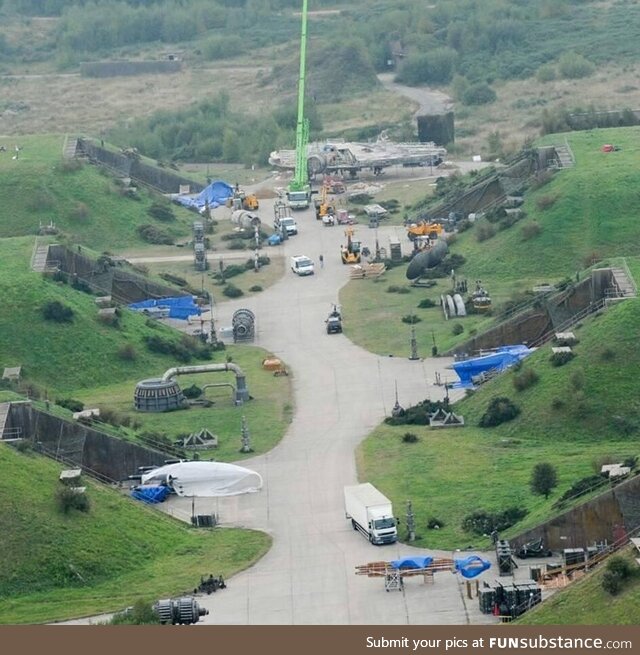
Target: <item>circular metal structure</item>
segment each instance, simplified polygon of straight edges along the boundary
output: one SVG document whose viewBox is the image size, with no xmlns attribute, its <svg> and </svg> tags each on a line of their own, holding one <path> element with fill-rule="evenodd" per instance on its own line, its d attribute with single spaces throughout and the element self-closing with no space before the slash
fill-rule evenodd
<svg viewBox="0 0 640 655">
<path fill-rule="evenodd" d="M 255 331 L 255 316 L 251 310 L 243 308 L 238 310 L 233 314 L 232 321 L 232 325 L 234 342 L 243 341 L 248 341 L 253 340 Z"/>
<path fill-rule="evenodd" d="M 146 412 L 163 412 L 182 408 L 187 406 L 187 402 L 177 382 L 172 379 L 166 381 L 159 378 L 145 379 L 137 383 L 134 394 L 134 405 L 136 410 Z"/>
<path fill-rule="evenodd" d="M 448 248 L 446 241 L 443 239 L 438 239 L 433 247 L 429 250 L 417 253 L 410 262 L 406 272 L 407 279 L 412 280 L 419 278 L 425 270 L 434 267 L 442 261 L 447 254 Z"/>
</svg>

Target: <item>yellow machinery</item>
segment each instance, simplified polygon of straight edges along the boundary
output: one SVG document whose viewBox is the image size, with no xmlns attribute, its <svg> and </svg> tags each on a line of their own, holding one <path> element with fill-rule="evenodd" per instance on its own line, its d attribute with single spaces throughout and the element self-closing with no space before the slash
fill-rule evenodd
<svg viewBox="0 0 640 655">
<path fill-rule="evenodd" d="M 328 188 L 326 184 L 323 184 L 320 191 L 320 199 L 315 201 L 316 219 L 320 220 L 329 214 L 335 215 L 336 212 L 335 207 L 328 199 Z"/>
<path fill-rule="evenodd" d="M 424 221 L 410 224 L 407 228 L 407 237 L 413 241 L 416 237 L 423 236 L 427 236 L 432 239 L 438 238 L 444 231 L 442 224 L 438 223 L 432 223 Z"/>
<path fill-rule="evenodd" d="M 341 257 L 343 264 L 357 264 L 361 262 L 361 245 L 359 241 L 353 241 L 354 230 L 352 227 L 348 227 L 345 231 L 345 235 L 347 238 L 347 245 L 341 245 Z"/>
<path fill-rule="evenodd" d="M 241 194 L 243 195 L 242 200 L 242 209 L 249 211 L 256 211 L 259 207 L 259 203 L 258 198 L 253 194 L 247 195 Z"/>
</svg>

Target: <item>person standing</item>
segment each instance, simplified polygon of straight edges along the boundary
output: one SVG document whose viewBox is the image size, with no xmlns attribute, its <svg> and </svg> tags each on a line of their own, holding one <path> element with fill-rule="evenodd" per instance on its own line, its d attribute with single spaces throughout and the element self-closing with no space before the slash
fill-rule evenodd
<svg viewBox="0 0 640 655">
<path fill-rule="evenodd" d="M 322 254 L 320 254 L 319 257 L 320 267 L 323 268 L 324 263 L 324 259 Z"/>
</svg>

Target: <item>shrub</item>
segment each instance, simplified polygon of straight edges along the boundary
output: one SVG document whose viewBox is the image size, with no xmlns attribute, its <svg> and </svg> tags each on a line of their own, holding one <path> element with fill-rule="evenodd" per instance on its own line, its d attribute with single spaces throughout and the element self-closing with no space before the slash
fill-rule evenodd
<svg viewBox="0 0 640 655">
<path fill-rule="evenodd" d="M 160 618 L 153 608 L 153 604 L 140 599 L 134 603 L 132 607 L 120 612 L 114 614 L 108 623 L 110 625 L 137 625 L 160 624 Z"/>
<path fill-rule="evenodd" d="M 611 595 L 617 595 L 621 590 L 623 586 L 623 582 L 620 576 L 611 571 L 607 570 L 602 577 L 601 585 L 604 591 L 605 591 Z"/>
<path fill-rule="evenodd" d="M 464 332 L 464 326 L 460 323 L 454 323 L 452 327 L 452 333 L 454 336 L 458 336 Z"/>
<path fill-rule="evenodd" d="M 523 391 L 531 387 L 539 381 L 539 375 L 532 369 L 526 369 L 514 375 L 512 380 L 514 388 L 518 391 Z"/>
<path fill-rule="evenodd" d="M 613 415 L 611 418 L 611 423 L 612 427 L 616 429 L 616 431 L 623 435 L 628 436 L 634 433 L 638 430 L 638 425 L 637 421 L 631 418 L 621 415 Z"/>
<path fill-rule="evenodd" d="M 591 62 L 581 55 L 574 52 L 566 52 L 561 55 L 558 64 L 558 69 L 561 76 L 567 79 L 579 79 L 592 75 L 596 67 Z"/>
<path fill-rule="evenodd" d="M 397 293 L 401 287 L 398 285 L 391 285 L 385 290 L 389 293 Z"/>
<path fill-rule="evenodd" d="M 57 399 L 55 402 L 56 405 L 63 407 L 73 412 L 80 412 L 84 410 L 84 405 L 81 401 L 70 398 L 64 399 Z"/>
<path fill-rule="evenodd" d="M 543 83 L 548 82 L 555 80 L 557 76 L 555 67 L 550 64 L 544 64 L 539 68 L 537 72 L 536 77 L 538 81 Z"/>
<path fill-rule="evenodd" d="M 401 319 L 403 323 L 410 324 L 415 324 L 422 321 L 420 320 L 423 320 L 416 315 L 414 314 L 409 314 L 404 316 Z"/>
<path fill-rule="evenodd" d="M 245 249 L 245 244 L 243 241 L 239 240 L 236 239 L 231 241 L 227 244 L 227 248 L 230 250 L 238 250 Z"/>
<path fill-rule="evenodd" d="M 405 443 L 415 443 L 419 441 L 419 436 L 414 433 L 408 432 L 403 434 L 402 438 L 402 442 Z"/>
<path fill-rule="evenodd" d="M 429 308 L 437 306 L 437 303 L 433 300 L 428 298 L 424 298 L 418 303 L 417 307 L 420 308 Z"/>
<path fill-rule="evenodd" d="M 137 354 L 135 349 L 132 344 L 124 344 L 120 346 L 117 352 L 117 356 L 124 361 L 133 361 L 137 358 Z"/>
<path fill-rule="evenodd" d="M 145 241 L 152 244 L 167 245 L 173 245 L 174 241 L 173 237 L 168 233 L 166 231 L 151 224 L 145 224 L 138 226 L 137 231 L 139 236 Z"/>
<path fill-rule="evenodd" d="M 64 514 L 68 514 L 71 510 L 75 510 L 87 513 L 90 509 L 90 502 L 88 496 L 84 493 L 75 492 L 71 487 L 65 486 L 60 486 L 56 492 L 56 503 L 59 510 Z"/>
<path fill-rule="evenodd" d="M 243 295 L 243 291 L 239 288 L 231 284 L 227 284 L 224 288 L 222 292 L 226 297 L 233 298 L 241 297 Z"/>
<path fill-rule="evenodd" d="M 479 427 L 494 427 L 508 421 L 512 420 L 518 416 L 520 412 L 519 407 L 512 402 L 508 397 L 497 397 L 492 399 L 480 420 Z"/>
<path fill-rule="evenodd" d="M 635 571 L 632 567 L 630 562 L 622 556 L 617 555 L 609 558 L 607 562 L 606 569 L 612 573 L 619 576 L 623 580 L 628 579 L 634 575 Z"/>
<path fill-rule="evenodd" d="M 72 281 L 71 287 L 75 289 L 91 295 L 94 294 L 89 284 L 86 280 L 76 277 Z"/>
<path fill-rule="evenodd" d="M 112 327 L 119 327 L 119 316 L 115 313 L 111 313 L 107 314 L 97 314 L 98 321 L 104 325 Z"/>
<path fill-rule="evenodd" d="M 532 472 L 530 483 L 531 490 L 535 494 L 543 495 L 546 499 L 550 494 L 551 490 L 557 486 L 557 473 L 555 467 L 549 463 L 543 463 L 545 462 L 536 464 Z"/>
<path fill-rule="evenodd" d="M 154 202 L 147 210 L 147 214 L 163 222 L 168 222 L 175 221 L 176 217 L 171 206 L 167 203 L 159 202 Z"/>
<path fill-rule="evenodd" d="M 575 353 L 571 351 L 556 352 L 552 354 L 550 358 L 551 365 L 555 367 L 559 367 L 564 365 L 570 361 L 575 357 Z"/>
<path fill-rule="evenodd" d="M 181 390 L 183 394 L 186 398 L 191 399 L 197 398 L 201 396 L 203 392 L 203 390 L 195 384 L 194 384 Z"/>
<path fill-rule="evenodd" d="M 432 517 L 428 519 L 427 524 L 427 528 L 430 529 L 440 529 L 444 527 L 445 527 L 446 523 L 438 518 L 436 517 Z"/>
<path fill-rule="evenodd" d="M 494 226 L 488 223 L 482 223 L 477 226 L 476 231 L 476 239 L 479 243 L 487 240 L 491 238 L 496 235 L 496 230 Z"/>
<path fill-rule="evenodd" d="M 536 208 L 540 211 L 545 211 L 551 208 L 555 204 L 558 199 L 558 195 L 547 194 L 541 196 L 536 199 Z"/>
<path fill-rule="evenodd" d="M 259 292 L 263 291 L 263 287 L 259 285 L 254 285 L 249 288 L 250 293 L 251 292 Z"/>
<path fill-rule="evenodd" d="M 411 292 L 411 290 L 407 287 L 400 287 L 397 292 L 399 294 L 407 294 Z"/>
<path fill-rule="evenodd" d="M 542 227 L 538 222 L 533 222 L 527 224 L 522 227 L 522 238 L 525 242 L 538 236 L 542 233 Z"/>
<path fill-rule="evenodd" d="M 495 101 L 497 97 L 495 91 L 486 83 L 482 82 L 480 83 L 472 84 L 465 89 L 462 94 L 462 103 L 465 105 L 482 105 L 491 103 Z"/>
<path fill-rule="evenodd" d="M 49 301 L 42 307 L 43 319 L 63 323 L 73 322 L 74 311 L 69 307 L 57 301 Z"/>
<path fill-rule="evenodd" d="M 501 512 L 489 512 L 485 510 L 478 510 L 465 517 L 462 522 L 462 528 L 464 531 L 480 535 L 487 535 L 495 530 L 499 532 L 508 528 L 524 518 L 529 511 L 524 508 L 513 506 Z"/>
<path fill-rule="evenodd" d="M 384 422 L 389 425 L 429 425 L 429 415 L 438 409 L 446 407 L 444 401 L 432 401 L 427 399 L 419 403 L 406 409 L 398 416 L 391 416 L 384 419 Z"/>
<path fill-rule="evenodd" d="M 598 474 L 585 477 L 575 482 L 554 504 L 554 508 L 558 508 L 560 506 L 566 501 L 576 498 L 601 486 L 607 483 L 607 479 Z"/>
<path fill-rule="evenodd" d="M 187 348 L 184 345 L 162 337 L 158 335 L 148 335 L 143 337 L 148 349 L 152 352 L 171 355 L 185 364 L 191 360 L 191 354 Z"/>
<path fill-rule="evenodd" d="M 583 389 L 586 381 L 585 371 L 581 368 L 578 368 L 572 372 L 569 378 L 570 384 L 573 390 L 577 391 Z"/>
</svg>

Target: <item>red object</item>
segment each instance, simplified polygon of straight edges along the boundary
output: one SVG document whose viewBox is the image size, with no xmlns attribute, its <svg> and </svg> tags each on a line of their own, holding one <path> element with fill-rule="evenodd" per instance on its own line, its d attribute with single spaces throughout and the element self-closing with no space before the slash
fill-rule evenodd
<svg viewBox="0 0 640 655">
<path fill-rule="evenodd" d="M 613 152 L 614 150 L 614 146 L 610 144 L 606 144 L 601 147 L 602 152 Z"/>
</svg>

